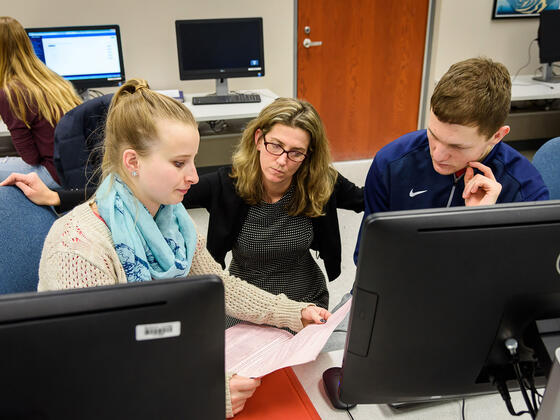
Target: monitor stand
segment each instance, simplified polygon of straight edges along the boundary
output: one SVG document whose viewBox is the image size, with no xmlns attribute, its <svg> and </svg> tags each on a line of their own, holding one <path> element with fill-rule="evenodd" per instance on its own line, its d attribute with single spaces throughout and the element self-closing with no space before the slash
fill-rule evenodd
<svg viewBox="0 0 560 420">
<path fill-rule="evenodd" d="M 554 75 L 552 69 L 553 68 L 552 63 L 543 63 L 542 66 L 542 76 L 534 77 L 532 78 L 536 80 L 549 83 L 560 83 L 560 76 Z"/>
<path fill-rule="evenodd" d="M 342 401 L 339 394 L 340 382 L 342 375 L 342 368 L 338 367 L 333 367 L 324 371 L 322 377 L 325 390 L 330 401 L 334 408 L 346 410 L 350 409 L 356 406 L 356 404 L 349 404 Z M 448 402 L 453 399 L 445 399 L 433 401 L 411 402 L 396 403 L 386 404 L 394 410 L 400 410 L 409 408 L 422 407 Z M 456 397 L 459 399 L 463 397 Z"/>
<path fill-rule="evenodd" d="M 230 104 L 239 103 L 252 103 L 261 102 L 261 98 L 259 94 L 254 93 L 250 94 L 232 93 L 228 91 L 228 82 L 226 78 L 219 79 L 216 79 L 216 92 L 205 96 L 192 96 L 192 105 Z"/>
<path fill-rule="evenodd" d="M 216 79 L 216 90 L 215 95 L 220 96 L 226 96 L 230 94 L 228 87 L 228 82 L 227 78 L 223 78 L 219 79 Z"/>
</svg>

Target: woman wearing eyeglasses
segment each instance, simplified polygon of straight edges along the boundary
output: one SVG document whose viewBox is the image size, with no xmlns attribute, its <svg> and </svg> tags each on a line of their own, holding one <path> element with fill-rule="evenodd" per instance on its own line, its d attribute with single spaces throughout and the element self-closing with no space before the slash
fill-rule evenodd
<svg viewBox="0 0 560 420">
<path fill-rule="evenodd" d="M 184 202 L 186 207 L 205 207 L 210 213 L 207 247 L 215 259 L 225 267 L 225 257 L 228 251 L 233 251 L 229 272 L 271 293 L 284 293 L 293 300 L 311 302 L 327 309 L 329 297 L 325 278 L 310 250 L 316 250 L 324 261 L 328 278 L 332 281 L 340 275 L 341 245 L 337 213 L 337 207 L 359 212 L 363 211 L 363 191 L 338 173 L 332 166 L 328 142 L 323 124 L 316 110 L 307 102 L 290 98 L 279 98 L 262 110 L 259 116 L 249 123 L 234 154 L 232 168 L 223 168 L 214 173 L 201 176 L 198 184 L 192 187 Z M 228 318 L 228 327 L 237 321 Z"/>
</svg>

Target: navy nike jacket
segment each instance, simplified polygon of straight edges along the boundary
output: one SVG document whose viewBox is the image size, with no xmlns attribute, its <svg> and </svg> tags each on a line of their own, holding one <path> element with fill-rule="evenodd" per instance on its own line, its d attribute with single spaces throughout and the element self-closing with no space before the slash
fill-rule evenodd
<svg viewBox="0 0 560 420">
<path fill-rule="evenodd" d="M 462 195 L 464 187 L 464 176 L 457 178 L 453 175 L 441 175 L 435 171 L 432 164 L 426 130 L 418 130 L 404 135 L 384 147 L 376 154 L 367 176 L 364 189 L 365 205 L 364 219 L 370 214 L 376 212 L 459 206 L 464 206 Z M 496 179 L 502 186 L 502 190 L 496 203 L 504 203 L 545 200 L 549 199 L 549 193 L 539 172 L 525 157 L 504 142 L 499 142 L 482 162 L 486 166 L 490 167 Z M 359 237 L 355 255 L 356 262 L 359 243 Z"/>
</svg>

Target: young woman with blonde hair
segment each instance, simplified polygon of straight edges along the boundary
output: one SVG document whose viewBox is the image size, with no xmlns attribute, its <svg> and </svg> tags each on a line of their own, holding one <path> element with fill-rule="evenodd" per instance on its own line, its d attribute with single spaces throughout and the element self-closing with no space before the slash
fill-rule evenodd
<svg viewBox="0 0 560 420">
<path fill-rule="evenodd" d="M 214 258 L 224 266 L 226 253 L 232 250 L 232 261 L 228 271 L 253 284 L 272 293 L 284 293 L 293 300 L 312 302 L 321 307 L 328 308 L 328 291 L 324 275 L 309 250 L 314 249 L 324 261 L 329 281 L 337 278 L 341 270 L 341 244 L 337 213 L 337 207 L 359 212 L 363 211 L 363 191 L 338 173 L 332 166 L 327 137 L 322 121 L 312 105 L 304 101 L 291 98 L 279 98 L 262 110 L 259 116 L 249 123 L 235 152 L 231 169 L 223 168 L 214 173 L 202 176 L 199 182 L 184 199 L 186 208 L 203 207 L 209 211 L 208 248 Z M 228 319 L 228 325 L 236 324 L 236 320 Z"/>
<path fill-rule="evenodd" d="M 199 144 L 199 136 L 195 120 L 187 108 L 173 99 L 150 90 L 145 80 L 132 79 L 125 83 L 113 97 L 107 118 L 102 167 L 102 181 L 92 199 L 78 206 L 54 223 L 45 241 L 39 268 L 39 291 L 153 280 L 204 274 L 218 274 L 224 281 L 226 313 L 254 323 L 264 323 L 299 330 L 309 323 L 321 323 L 330 315 L 326 310 L 307 303 L 295 302 L 282 295 L 272 295 L 222 270 L 207 251 L 204 238 L 197 234 L 193 223 L 181 202 L 189 190 L 198 180 L 194 160 Z M 228 417 L 242 410 L 246 401 L 260 383 L 259 379 L 243 378 L 230 373 L 226 377 L 226 407 Z"/>
<path fill-rule="evenodd" d="M 54 129 L 63 114 L 81 103 L 71 84 L 45 66 L 36 56 L 26 32 L 18 21 L 10 17 L 0 17 L 0 115 L 10 131 L 13 144 L 20 157 L 0 157 L 0 182 L 13 172 L 27 173 L 34 172 L 51 188 L 58 187 L 58 177 L 53 163 Z"/>
</svg>

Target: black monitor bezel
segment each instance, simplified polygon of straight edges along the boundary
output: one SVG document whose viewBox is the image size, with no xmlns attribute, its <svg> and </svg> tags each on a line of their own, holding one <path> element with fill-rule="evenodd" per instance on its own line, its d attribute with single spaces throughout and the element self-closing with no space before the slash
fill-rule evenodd
<svg viewBox="0 0 560 420">
<path fill-rule="evenodd" d="M 560 33 L 560 10 L 544 10 L 540 13 L 539 20 L 538 36 L 539 50 L 539 55 L 540 63 L 551 63 L 560 61 L 560 45 L 556 36 Z"/>
<path fill-rule="evenodd" d="M 179 72 L 180 80 L 193 80 L 216 79 L 239 78 L 246 77 L 261 77 L 265 75 L 264 37 L 263 28 L 263 21 L 262 17 L 250 17 L 246 18 L 231 18 L 209 19 L 196 19 L 176 20 L 175 23 Z M 262 63 L 261 65 L 260 76 L 257 75 L 255 71 L 243 70 L 236 68 L 207 69 L 201 70 L 185 70 L 183 63 L 183 46 L 182 39 L 180 35 L 180 26 L 187 24 L 202 24 L 206 23 L 210 24 L 221 23 L 237 23 L 239 22 L 254 22 L 258 24 L 259 32 L 257 39 L 259 43 L 259 52 Z"/>
<path fill-rule="evenodd" d="M 145 419 L 186 417 L 223 419 L 225 415 L 224 355 L 225 351 L 224 321 L 225 311 L 223 282 L 215 274 L 191 277 L 56 291 L 25 293 L 0 296 L 0 365 L 3 377 L 0 390 L 5 398 L 0 406 L 0 418 L 54 418 L 62 420 L 76 419 L 125 418 Z M 161 336 L 169 324 L 179 322 L 179 334 L 169 334 L 164 338 L 148 339 L 139 333 L 138 328 L 160 328 L 151 338 Z"/>
<path fill-rule="evenodd" d="M 433 260 L 435 272 L 428 270 L 417 273 L 417 277 L 407 276 L 415 287 L 407 286 L 390 274 L 397 265 L 394 260 L 409 255 L 407 230 L 412 229 L 415 224 L 429 234 L 442 229 L 469 231 L 475 219 L 479 229 L 509 227 L 521 230 L 524 224 L 535 223 L 542 227 L 555 226 L 554 233 L 560 229 L 560 200 L 526 203 L 500 204 L 487 207 L 432 209 L 370 214 L 364 223 L 348 333 L 345 349 L 339 398 L 346 403 L 396 403 L 430 401 L 494 392 L 497 388 L 486 376 L 490 368 L 502 368 L 508 357 L 503 342 L 505 332 L 516 334 L 525 326 L 523 316 L 547 315 L 539 319 L 550 319 L 549 299 L 540 299 L 545 305 L 538 306 L 528 297 L 528 305 L 521 311 L 511 312 L 511 305 L 518 303 L 514 296 L 507 296 L 509 283 L 505 286 L 506 300 L 503 296 L 505 278 L 497 284 L 490 284 L 489 295 L 481 295 L 487 309 L 491 300 L 503 306 L 483 313 L 492 313 L 491 320 L 481 333 L 480 325 L 467 325 L 465 329 L 455 323 L 449 303 L 444 306 L 437 318 L 433 313 L 422 321 L 419 310 L 433 303 L 418 298 L 424 281 L 440 270 L 437 258 Z M 411 335 L 407 328 L 411 318 L 415 324 L 442 323 L 438 331 L 449 331 L 454 328 L 468 333 L 466 338 L 459 334 L 448 341 L 454 345 L 450 351 L 440 351 L 444 346 L 430 346 L 435 333 L 429 329 L 424 343 L 417 339 L 418 328 Z M 484 280 L 483 264 L 478 264 L 472 260 L 472 271 L 457 277 L 467 282 L 466 286 L 470 297 L 479 295 L 476 286 Z M 393 302 L 382 291 L 388 287 L 397 289 L 392 295 L 400 297 L 403 311 L 410 315 L 408 320 L 390 316 L 388 301 Z M 384 239 L 396 232 L 390 224 L 396 220 L 404 221 L 398 237 L 399 244 L 391 246 L 394 256 L 383 254 L 382 247 L 389 247 Z M 560 248 L 546 251 L 552 265 L 546 267 L 551 276 L 560 276 Z M 372 264 L 382 267 L 376 275 L 386 277 L 381 286 L 371 279 Z M 454 292 L 451 285 L 443 289 L 434 289 L 434 301 Z M 400 260 L 398 271 L 412 270 L 413 262 Z M 381 336 L 374 328 L 382 328 L 385 338 L 375 347 L 375 339 Z M 560 293 L 560 278 L 557 284 L 554 280 L 549 282 L 555 289 L 549 293 Z M 492 260 L 488 254 L 489 264 L 502 264 L 504 260 Z M 468 252 L 456 244 L 458 252 L 463 252 L 468 259 Z M 394 342 L 386 337 L 402 334 Z M 544 385 L 545 377 L 539 374 L 538 382 Z M 386 311 L 380 323 L 380 311 Z M 453 248 L 455 244 L 449 243 L 446 247 Z M 466 281 L 475 278 L 472 285 Z M 532 287 L 531 278 L 526 279 Z"/>
<path fill-rule="evenodd" d="M 109 87 L 120 86 L 126 81 L 123 53 L 121 36 L 119 24 L 109 24 L 107 25 L 86 25 L 47 27 L 42 27 L 24 28 L 29 36 L 29 32 L 50 32 L 76 31 L 99 30 L 103 30 L 108 29 L 115 30 L 119 59 L 119 63 L 121 71 L 121 76 L 117 78 L 102 78 L 80 79 L 71 80 L 64 78 L 73 84 L 76 90 L 81 91 L 91 88 Z"/>
</svg>

